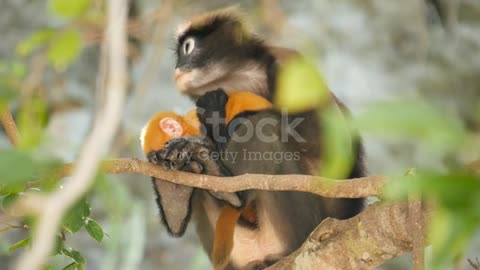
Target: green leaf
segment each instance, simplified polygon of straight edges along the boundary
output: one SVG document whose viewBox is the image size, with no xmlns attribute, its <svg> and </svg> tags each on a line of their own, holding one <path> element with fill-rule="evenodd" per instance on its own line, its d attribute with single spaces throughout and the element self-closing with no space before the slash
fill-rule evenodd
<svg viewBox="0 0 480 270">
<path fill-rule="evenodd" d="M 29 226 L 30 227 L 34 226 L 34 225 L 36 221 L 35 217 L 31 216 L 27 216 L 22 219 L 22 223 L 24 223 L 24 224 Z"/>
<path fill-rule="evenodd" d="M 459 172 L 442 175 L 434 173 L 419 173 L 415 176 L 396 177 L 386 185 L 385 194 L 393 199 L 404 198 L 410 194 L 422 194 L 439 200 L 442 205 L 449 209 L 460 211 L 464 211 L 471 210 L 474 214 L 480 206 L 480 178 L 466 173 Z"/>
<path fill-rule="evenodd" d="M 52 255 L 56 255 L 62 253 L 62 251 L 64 247 L 64 240 L 61 236 L 57 236 L 56 238 L 55 247 L 52 253 Z"/>
<path fill-rule="evenodd" d="M 57 187 L 59 182 L 63 179 L 57 175 L 63 165 L 63 162 L 56 160 L 43 160 L 39 162 L 40 166 L 41 164 L 39 172 L 40 177 L 36 179 L 40 179 L 42 180 L 35 183 L 35 187 L 43 191 L 50 191 Z"/>
<path fill-rule="evenodd" d="M 330 178 L 339 179 L 347 178 L 350 174 L 354 163 L 354 151 L 353 147 L 354 133 L 350 126 L 350 123 L 338 106 L 335 105 L 319 111 L 318 113 L 323 132 L 322 141 L 322 149 L 323 155 L 320 168 L 319 169 L 319 175 Z"/>
<path fill-rule="evenodd" d="M 32 238 L 28 237 L 14 244 L 9 248 L 9 252 L 12 252 L 19 248 L 24 247 L 26 247 L 30 245 L 31 239 Z"/>
<path fill-rule="evenodd" d="M 91 219 L 87 220 L 86 229 L 89 235 L 93 238 L 99 243 L 101 243 L 103 239 L 104 235 L 104 232 L 101 226 L 95 221 Z"/>
<path fill-rule="evenodd" d="M 460 258 L 471 241 L 480 224 L 478 219 L 472 219 L 471 216 L 445 209 L 440 207 L 433 212 L 433 217 L 430 224 L 429 236 L 429 243 L 431 243 L 433 252 L 432 256 L 431 269 L 452 269 L 452 263 Z"/>
<path fill-rule="evenodd" d="M 16 48 L 16 53 L 20 56 L 24 57 L 30 55 L 33 51 L 42 46 L 47 44 L 46 43 L 51 39 L 55 32 L 53 30 L 49 29 L 43 29 L 45 30 L 40 30 L 33 33 L 27 38 L 19 43 Z"/>
<path fill-rule="evenodd" d="M 54 13 L 63 17 L 71 18 L 80 16 L 81 15 L 89 8 L 91 1 L 89 0 L 49 0 L 49 6 L 50 10 L 54 12 Z"/>
<path fill-rule="evenodd" d="M 277 83 L 278 87 L 275 96 L 275 105 L 280 108 L 285 109 L 289 112 L 299 112 L 322 107 L 330 98 L 330 92 L 323 78 L 313 63 L 303 58 L 296 58 L 282 65 L 279 74 Z"/>
<path fill-rule="evenodd" d="M 63 270 L 78 270 L 79 268 L 78 269 L 78 264 L 75 262 L 72 263 L 64 267 Z"/>
<path fill-rule="evenodd" d="M 458 118 L 451 116 L 428 105 L 419 101 L 395 101 L 393 102 L 384 102 L 372 105 L 363 112 L 357 115 L 354 120 L 360 130 L 388 138 L 414 140 L 421 140 L 423 144 L 429 145 L 434 149 L 438 149 L 446 151 L 454 149 L 465 142 L 465 132 L 462 123 Z"/>
<path fill-rule="evenodd" d="M 385 195 L 395 199 L 404 198 L 411 194 L 421 194 L 427 199 L 433 199 L 437 202 L 430 225 L 429 232 L 430 242 L 433 247 L 432 269 L 449 269 L 453 260 L 458 258 L 465 249 L 472 238 L 476 230 L 480 225 L 480 213 L 478 210 L 480 207 L 480 177 L 466 172 L 452 172 L 448 174 L 417 172 L 416 176 L 407 176 L 395 178 L 390 181 L 386 187 Z"/>
<path fill-rule="evenodd" d="M 14 99 L 16 96 L 16 92 L 13 88 L 13 85 L 11 81 L 7 80 L 3 80 L 3 78 L 0 78 L 0 101 L 4 103 L 8 104 L 9 101 Z M 3 112 L 6 108 L 6 106 L 4 106 L 4 107 L 1 111 Z"/>
<path fill-rule="evenodd" d="M 5 196 L 2 201 L 2 207 L 4 210 L 6 209 L 16 201 L 19 196 L 18 194 L 11 194 L 6 196 Z"/>
<path fill-rule="evenodd" d="M 25 75 L 25 67 L 23 63 L 18 61 L 4 61 L 0 60 L 0 112 L 3 112 L 7 107 L 8 103 L 12 100 L 14 100 L 17 94 L 19 84 Z"/>
<path fill-rule="evenodd" d="M 56 36 L 51 43 L 49 48 L 47 54 L 48 59 L 55 69 L 61 71 L 67 68 L 72 62 L 76 60 L 82 48 L 82 42 L 80 34 L 77 30 L 71 29 Z"/>
<path fill-rule="evenodd" d="M 65 229 L 72 233 L 75 233 L 79 231 L 86 223 L 87 219 L 90 214 L 90 207 L 86 199 L 82 199 L 71 209 L 69 210 L 67 215 L 64 219 L 63 226 L 64 224 Z"/>
<path fill-rule="evenodd" d="M 0 152 L 0 195 L 4 195 L 17 193 L 23 190 L 27 182 L 33 178 L 35 169 L 33 160 L 27 153 L 15 150 L 8 150 Z"/>
<path fill-rule="evenodd" d="M 76 263 L 80 264 L 84 264 L 86 263 L 86 259 L 83 257 L 79 251 L 75 250 L 72 248 L 63 248 L 61 253 L 73 259 Z"/>
<path fill-rule="evenodd" d="M 41 142 L 43 138 L 44 128 L 46 124 L 47 120 L 47 106 L 46 101 L 39 97 L 31 98 L 28 103 L 24 104 L 21 108 L 17 118 L 20 134 L 18 148 L 25 150 L 31 150 L 37 147 Z"/>
</svg>

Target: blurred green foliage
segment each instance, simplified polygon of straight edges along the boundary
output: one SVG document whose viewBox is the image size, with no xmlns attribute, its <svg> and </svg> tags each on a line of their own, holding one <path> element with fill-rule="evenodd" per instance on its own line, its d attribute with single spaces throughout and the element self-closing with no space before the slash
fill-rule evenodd
<svg viewBox="0 0 480 270">
<path fill-rule="evenodd" d="M 330 99 L 330 94 L 324 79 L 317 70 L 314 64 L 305 58 L 294 58 L 281 67 L 277 83 L 277 88 L 274 102 L 277 107 L 284 109 L 291 113 L 298 113 L 309 109 L 322 107 Z M 292 89 L 297 89 L 293 91 Z"/>
<path fill-rule="evenodd" d="M 19 87 L 20 81 L 24 78 L 25 74 L 25 68 L 24 64 L 20 61 L 8 61 L 0 59 L 0 112 L 2 112 L 6 109 L 8 104 L 17 97 L 17 88 Z"/>
<path fill-rule="evenodd" d="M 357 137 L 355 130 L 391 141 L 407 141 L 424 147 L 439 157 L 458 152 L 466 145 L 467 132 L 459 117 L 444 112 L 420 100 L 401 100 L 380 102 L 367 107 L 352 119 L 347 119 L 337 106 L 328 105 L 329 91 L 321 76 L 314 65 L 304 60 L 291 63 L 281 70 L 276 101 L 278 107 L 295 113 L 319 107 L 318 116 L 321 122 L 322 134 L 322 159 L 320 175 L 332 178 L 346 178 L 351 169 L 354 159 L 354 149 L 347 147 Z M 387 185 L 386 194 L 388 199 L 405 199 L 412 194 L 420 194 L 424 197 L 438 202 L 438 207 L 434 212 L 433 219 L 429 227 L 429 234 L 434 252 L 428 269 L 449 269 L 453 261 L 459 258 L 480 225 L 480 177 L 461 171 L 420 173 L 415 176 L 398 177 Z"/>
<path fill-rule="evenodd" d="M 334 99 L 323 77 L 314 64 L 306 58 L 301 57 L 291 60 L 281 67 L 277 83 L 278 87 L 275 97 L 275 106 L 290 113 L 299 113 L 316 108 L 322 131 L 321 145 L 322 159 L 322 164 L 319 170 L 321 176 L 340 179 L 348 177 L 353 164 L 353 150 L 352 140 L 353 132 L 350 121 L 332 101 Z"/>
<path fill-rule="evenodd" d="M 370 105 L 351 121 L 335 106 L 328 105 L 332 98 L 323 77 L 313 62 L 306 58 L 294 60 L 281 67 L 275 103 L 277 107 L 284 108 L 290 113 L 299 113 L 317 107 L 322 129 L 322 150 L 324 154 L 320 175 L 332 178 L 345 178 L 351 168 L 355 150 L 351 142 L 356 130 L 390 140 L 406 140 L 420 146 L 427 146 L 440 156 L 458 152 L 460 147 L 464 147 L 468 134 L 460 119 L 417 99 L 390 101 Z M 440 171 L 420 172 L 414 176 L 396 177 L 387 186 L 386 194 L 388 199 L 404 199 L 411 194 L 418 194 L 438 202 L 429 231 L 430 240 L 435 249 L 431 269 L 446 269 L 465 249 L 475 231 L 480 225 L 480 178 L 458 168 Z M 20 59 L 0 60 L 0 112 L 12 101 L 19 101 L 18 91 L 25 76 L 29 71 L 26 64 L 31 56 L 43 54 L 54 71 L 64 71 L 77 60 L 84 46 L 78 21 L 91 18 L 88 13 L 92 4 L 92 0 L 48 0 L 48 8 L 55 17 L 62 18 L 59 27 L 39 29 L 18 44 L 15 51 Z M 48 111 L 46 101 L 39 97 L 30 97 L 19 104 L 17 119 L 21 135 L 19 146 L 15 150 L 0 149 L 0 197 L 2 208 L 7 211 L 9 207 L 26 192 L 47 192 L 61 184 L 55 172 L 59 165 L 59 161 L 38 154 L 38 147 L 45 139 L 43 135 Z M 111 239 L 102 244 L 107 251 L 101 269 L 115 269 L 121 253 L 127 266 L 134 266 L 142 252 L 144 239 L 134 235 L 143 235 L 145 216 L 138 204 L 134 203 L 125 187 L 109 180 L 103 175 L 99 175 L 92 193 L 100 199 L 112 221 L 109 231 Z M 102 243 L 106 234 L 101 225 L 91 217 L 90 201 L 84 198 L 69 210 L 63 221 L 61 233 L 77 234 L 84 229 L 95 242 Z M 69 262 L 63 269 L 83 269 L 86 259 L 80 251 L 68 246 L 66 238 L 59 236 L 52 258 L 60 256 Z M 31 240 L 29 236 L 8 247 L 10 252 L 29 246 Z M 119 237 L 126 227 L 131 237 L 132 245 L 125 248 Z M 35 217 L 27 217 L 22 221 L 30 230 L 35 224 Z M 131 217 L 127 225 L 122 223 L 124 215 Z M 201 268 L 201 263 L 194 260 L 194 267 Z M 480 120 L 480 105 L 476 114 Z M 57 269 L 50 265 L 47 269 Z"/>
<path fill-rule="evenodd" d="M 20 134 L 18 146 L 14 149 L 0 151 L 0 199 L 3 210 L 8 213 L 10 207 L 22 196 L 27 192 L 47 192 L 61 184 L 56 172 L 63 163 L 46 155 L 40 151 L 41 144 L 47 139 L 44 135 L 48 116 L 48 111 L 45 98 L 36 94 L 19 99 L 18 93 L 22 85 L 22 81 L 28 71 L 25 64 L 33 55 L 44 55 L 53 69 L 57 71 L 64 71 L 77 59 L 83 47 L 79 26 L 75 22 L 85 15 L 91 5 L 91 0 L 50 0 L 48 6 L 53 15 L 63 18 L 63 22 L 59 27 L 53 28 L 39 29 L 17 44 L 16 51 L 19 59 L 0 61 L 0 107 L 1 111 L 5 110 L 8 104 L 14 101 L 19 101 L 15 117 Z M 67 239 L 65 233 L 75 234 L 84 229 L 96 242 L 101 243 L 105 234 L 103 229 L 99 223 L 90 217 L 90 205 L 85 197 L 68 211 L 63 220 L 61 235 L 57 239 L 57 245 L 55 250 L 52 254 L 52 259 L 61 256 L 65 259 L 60 261 L 69 263 L 62 269 L 83 269 L 87 259 L 79 251 L 67 246 Z M 18 249 L 29 247 L 32 237 L 28 236 L 10 246 L 9 251 L 13 252 Z M 35 217 L 26 217 L 23 222 L 28 230 L 35 226 Z M 58 269 L 58 266 L 49 265 L 44 269 Z"/>
<path fill-rule="evenodd" d="M 449 269 L 451 262 L 460 257 L 472 238 L 475 232 L 480 226 L 480 187 L 480 176 L 471 173 L 466 171 L 453 171 L 447 174 L 442 174 L 434 172 L 428 172 L 418 173 L 414 176 L 399 177 L 395 177 L 387 187 L 385 191 L 387 198 L 396 199 L 404 199 L 410 194 L 422 195 L 431 202 L 437 202 L 429 228 L 429 241 L 432 245 L 433 249 L 433 259 L 431 263 L 432 269 Z"/>
<path fill-rule="evenodd" d="M 58 70 L 63 70 L 76 60 L 79 54 L 82 47 L 82 42 L 79 31 L 75 29 L 70 29 L 58 35 L 53 38 L 47 53 L 48 58 L 51 64 Z"/>
<path fill-rule="evenodd" d="M 66 1 L 62 0 L 48 0 L 50 10 L 56 15 L 68 18 L 74 18 L 82 15 L 87 11 L 91 4 L 91 0 L 70 0 Z"/>
<path fill-rule="evenodd" d="M 361 113 L 355 116 L 354 120 L 358 128 L 363 132 L 373 134 L 377 136 L 395 140 L 402 139 L 429 146 L 430 148 L 440 152 L 454 151 L 460 147 L 465 141 L 466 136 L 463 124 L 460 119 L 445 113 L 425 103 L 418 100 L 397 100 L 373 104 L 369 106 Z"/>
<path fill-rule="evenodd" d="M 46 55 L 49 62 L 56 70 L 60 71 L 64 70 L 77 59 L 83 47 L 83 42 L 80 33 L 79 26 L 74 23 L 81 15 L 85 15 L 91 4 L 91 0 L 74 0 L 70 1 L 58 0 L 49 0 L 49 5 L 50 9 L 54 15 L 60 16 L 66 18 L 65 24 L 56 29 L 47 28 L 38 30 L 34 32 L 28 37 L 17 45 L 16 51 L 19 56 L 26 57 L 41 49 L 46 50 Z"/>
<path fill-rule="evenodd" d="M 1 182 L 0 183 L 0 195 L 5 195 L 14 194 L 23 191 L 25 184 L 29 181 L 33 180 L 35 168 L 34 170 L 35 165 L 33 160 L 27 153 L 18 151 L 9 150 L 0 152 L 0 164 L 3 164 L 0 167 Z"/>
</svg>

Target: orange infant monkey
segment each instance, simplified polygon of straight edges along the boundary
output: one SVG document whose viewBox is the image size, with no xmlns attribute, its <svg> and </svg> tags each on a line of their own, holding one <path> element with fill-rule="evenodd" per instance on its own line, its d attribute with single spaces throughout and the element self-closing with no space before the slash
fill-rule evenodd
<svg viewBox="0 0 480 270">
<path fill-rule="evenodd" d="M 233 193 L 205 191 L 216 198 L 226 202 L 219 215 L 215 227 L 213 245 L 210 256 L 212 264 L 216 270 L 224 269 L 228 265 L 234 242 L 234 233 L 237 222 L 242 222 L 247 225 L 256 223 L 256 216 L 255 201 L 240 210 L 234 207 L 242 207 L 240 199 Z M 143 150 L 149 161 L 156 164 L 160 163 L 157 155 L 164 149 L 166 143 L 176 138 L 201 135 L 201 125 L 195 109 L 182 116 L 172 112 L 160 112 L 153 117 L 142 130 L 141 141 Z M 184 233 L 192 212 L 192 199 L 194 191 L 192 187 L 184 186 L 153 178 L 152 180 L 157 197 L 157 202 L 162 220 L 170 234 L 177 237 Z M 272 107 L 271 103 L 264 98 L 250 92 L 238 91 L 230 94 L 225 105 L 225 119 L 226 125 L 236 117 L 243 112 L 264 110 Z M 192 158 L 189 162 L 187 169 L 181 170 L 196 173 L 213 174 L 204 168 Z M 161 165 L 165 168 L 177 167 L 175 165 L 164 161 Z M 212 173 L 221 176 L 221 173 Z"/>
</svg>

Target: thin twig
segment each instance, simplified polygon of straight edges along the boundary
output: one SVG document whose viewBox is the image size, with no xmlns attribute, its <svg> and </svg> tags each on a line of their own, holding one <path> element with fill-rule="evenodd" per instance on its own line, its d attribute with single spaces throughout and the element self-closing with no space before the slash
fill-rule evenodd
<svg viewBox="0 0 480 270">
<path fill-rule="evenodd" d="M 473 260 L 469 259 L 468 260 L 469 264 L 475 269 L 473 270 L 480 270 L 480 262 L 478 258 L 479 257 L 475 258 L 475 263 Z"/>
<path fill-rule="evenodd" d="M 32 270 L 42 269 L 54 246 L 54 241 L 62 218 L 65 212 L 88 191 L 91 185 L 100 160 L 106 154 L 121 118 L 126 85 L 126 25 L 127 9 L 126 0 L 110 0 L 108 7 L 108 19 L 106 41 L 109 47 L 108 52 L 109 69 L 107 75 L 106 92 L 108 96 L 104 109 L 99 115 L 81 153 L 79 160 L 72 172 L 72 177 L 65 182 L 63 189 L 59 189 L 38 201 L 41 205 L 37 207 L 40 211 L 38 222 L 33 235 L 31 248 L 20 257 L 15 268 L 21 270 L 27 269 Z"/>
<path fill-rule="evenodd" d="M 424 265 L 425 234 L 424 225 L 423 205 L 422 202 L 421 197 L 415 196 L 411 195 L 413 196 L 409 196 L 408 213 L 409 213 L 408 217 L 410 226 L 410 230 L 412 234 L 412 240 L 413 248 L 412 252 L 413 258 L 413 270 L 423 270 L 425 266 Z"/>
<path fill-rule="evenodd" d="M 12 145 L 16 145 L 18 144 L 18 140 L 19 134 L 18 130 L 12 115 L 9 110 L 6 110 L 3 114 L 1 118 L 1 121 L 7 135 L 7 136 L 12 144 Z"/>
<path fill-rule="evenodd" d="M 425 236 L 425 232 L 424 227 L 425 227 L 424 220 L 422 199 L 421 195 L 413 194 L 409 194 L 408 199 L 408 217 L 409 229 L 412 234 L 412 244 L 413 246 L 412 251 L 413 259 L 412 261 L 414 270 L 423 270 L 425 266 L 424 263 Z M 408 176 L 414 176 L 416 173 L 414 169 L 410 169 L 407 173 Z"/>
</svg>

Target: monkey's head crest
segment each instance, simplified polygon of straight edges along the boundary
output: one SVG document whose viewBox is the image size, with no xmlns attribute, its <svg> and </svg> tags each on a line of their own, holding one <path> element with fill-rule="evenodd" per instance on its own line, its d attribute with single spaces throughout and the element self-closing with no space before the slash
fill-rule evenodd
<svg viewBox="0 0 480 270">
<path fill-rule="evenodd" d="M 178 27 L 177 34 L 175 79 L 178 89 L 193 97 L 198 97 L 213 89 L 222 88 L 228 93 L 238 89 L 247 89 L 259 92 L 266 84 L 264 65 L 260 60 L 266 51 L 262 41 L 255 36 L 247 27 L 240 13 L 235 9 L 230 8 L 194 16 L 188 21 Z"/>
</svg>

